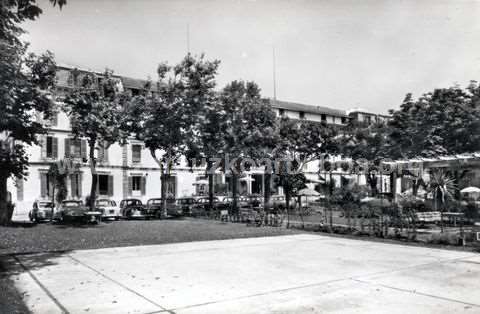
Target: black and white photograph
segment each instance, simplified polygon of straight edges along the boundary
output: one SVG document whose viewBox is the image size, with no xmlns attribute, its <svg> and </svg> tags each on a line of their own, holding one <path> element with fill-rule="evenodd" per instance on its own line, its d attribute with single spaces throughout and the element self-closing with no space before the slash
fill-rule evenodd
<svg viewBox="0 0 480 314">
<path fill-rule="evenodd" d="M 128 314 L 186 314 L 421 313 L 480 313 L 480 0 L 0 0 L 0 314 Z"/>
</svg>

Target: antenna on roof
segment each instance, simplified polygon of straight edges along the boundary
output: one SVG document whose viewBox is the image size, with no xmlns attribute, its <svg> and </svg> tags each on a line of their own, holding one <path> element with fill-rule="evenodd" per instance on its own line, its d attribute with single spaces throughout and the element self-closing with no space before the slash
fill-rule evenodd
<svg viewBox="0 0 480 314">
<path fill-rule="evenodd" d="M 275 49 L 276 48 L 272 47 L 273 57 L 273 97 L 275 101 L 276 99 L 276 66 L 275 53 Z"/>
<path fill-rule="evenodd" d="M 187 23 L 187 31 L 186 35 L 187 43 L 187 54 L 190 54 L 190 32 L 189 23 Z"/>
</svg>

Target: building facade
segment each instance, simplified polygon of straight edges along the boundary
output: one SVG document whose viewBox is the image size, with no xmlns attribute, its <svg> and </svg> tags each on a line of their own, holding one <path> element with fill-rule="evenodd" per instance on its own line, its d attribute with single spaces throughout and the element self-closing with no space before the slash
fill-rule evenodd
<svg viewBox="0 0 480 314">
<path fill-rule="evenodd" d="M 30 164 L 27 177 L 23 180 L 9 181 L 9 190 L 16 205 L 16 212 L 28 212 L 35 200 L 52 200 L 54 192 L 54 185 L 48 173 L 50 166 L 55 163 L 68 172 L 66 183 L 68 192 L 67 199 L 84 199 L 90 192 L 92 178 L 88 161 L 87 142 L 83 139 L 75 139 L 71 132 L 70 121 L 66 113 L 60 110 L 61 106 L 58 104 L 56 114 L 48 121 L 37 115 L 37 121 L 44 123 L 48 130 L 47 134 L 38 136 L 40 145 L 29 147 L 28 151 Z M 97 195 L 101 198 L 109 198 L 118 202 L 125 198 L 134 197 L 146 202 L 148 198 L 160 197 L 161 191 L 160 169 L 142 142 L 132 139 L 125 145 L 113 144 L 108 147 L 97 146 L 95 153 L 97 160 Z M 332 124 L 341 126 L 347 124 L 351 117 L 345 111 L 319 106 L 312 106 L 284 101 L 270 100 L 272 105 L 278 116 L 287 116 L 293 119 L 301 119 Z M 206 194 L 208 190 L 204 168 L 189 168 L 183 160 L 179 165 L 174 168 L 171 176 L 166 183 L 167 196 L 172 197 L 182 197 Z M 57 94 L 61 95 L 76 87 L 84 75 L 93 74 L 99 85 L 104 77 L 104 73 L 80 69 L 67 66 L 59 66 L 57 72 Z M 239 194 L 263 194 L 264 187 L 263 169 L 251 169 L 239 183 Z M 114 76 L 117 82 L 117 88 L 133 95 L 140 93 L 145 87 L 148 81 L 119 76 Z M 214 177 L 215 192 L 224 195 L 231 192 L 231 181 L 228 174 L 217 173 Z M 303 170 L 312 187 L 324 180 L 319 173 L 318 161 L 306 164 Z M 337 186 L 341 184 L 341 176 L 349 176 L 337 168 L 333 174 Z M 282 194 L 282 188 L 272 185 L 273 193 Z M 357 183 L 364 184 L 364 179 L 356 176 Z M 335 161 L 342 160 L 338 157 Z"/>
</svg>

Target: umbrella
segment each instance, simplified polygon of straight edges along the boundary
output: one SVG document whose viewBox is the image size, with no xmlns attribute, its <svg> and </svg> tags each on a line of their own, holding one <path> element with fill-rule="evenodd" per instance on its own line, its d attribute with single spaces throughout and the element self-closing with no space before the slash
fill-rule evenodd
<svg viewBox="0 0 480 314">
<path fill-rule="evenodd" d="M 207 185 L 208 183 L 208 181 L 206 180 L 199 180 L 195 182 L 191 185 Z"/>
<path fill-rule="evenodd" d="M 314 190 L 306 188 L 299 190 L 297 193 L 298 196 L 319 196 L 322 195 L 318 192 Z"/>
<path fill-rule="evenodd" d="M 464 188 L 459 192 L 463 193 L 480 193 L 480 188 L 472 186 Z"/>
</svg>

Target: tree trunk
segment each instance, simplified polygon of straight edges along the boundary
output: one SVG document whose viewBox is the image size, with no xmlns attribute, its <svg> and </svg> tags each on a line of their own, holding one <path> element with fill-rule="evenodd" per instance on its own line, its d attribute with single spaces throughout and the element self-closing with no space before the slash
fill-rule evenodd
<svg viewBox="0 0 480 314">
<path fill-rule="evenodd" d="M 270 189 L 271 181 L 271 177 L 272 177 L 270 172 L 267 172 L 267 169 L 265 169 L 264 176 L 264 208 L 266 211 L 270 208 L 268 208 L 270 201 L 271 192 Z"/>
<path fill-rule="evenodd" d="M 239 216 L 238 215 L 237 195 L 237 186 L 238 182 L 237 175 L 235 171 L 232 171 L 231 179 L 232 181 L 232 195 L 233 199 L 232 206 L 232 215 L 235 217 Z"/>
<path fill-rule="evenodd" d="M 89 206 L 91 211 L 94 211 L 95 207 L 96 194 L 97 184 L 97 180 L 98 178 L 96 172 L 96 163 L 94 151 L 95 149 L 95 145 L 96 141 L 94 140 L 90 140 L 89 143 L 89 151 L 90 167 L 92 179 L 92 181 L 90 193 L 90 202 Z"/>
<path fill-rule="evenodd" d="M 9 213 L 10 209 L 9 208 L 7 198 L 8 200 L 7 193 L 8 195 L 7 185 L 7 181 L 8 177 L 5 172 L 1 172 L 0 175 L 0 225 L 5 225 L 11 222 L 11 214 Z"/>
<path fill-rule="evenodd" d="M 166 217 L 167 215 L 167 210 L 166 206 L 167 202 L 166 197 L 166 176 L 165 169 L 164 165 L 161 165 L 161 192 L 162 206 L 163 216 Z"/>
<path fill-rule="evenodd" d="M 210 210 L 213 210 L 214 205 L 213 202 L 214 197 L 213 184 L 214 169 L 211 168 L 213 168 L 213 164 L 209 159 L 207 163 L 207 170 L 208 182 L 208 186 L 209 206 Z"/>
<path fill-rule="evenodd" d="M 290 191 L 288 187 L 284 186 L 285 198 L 286 204 L 287 222 L 287 228 L 289 228 L 290 224 Z"/>
</svg>

